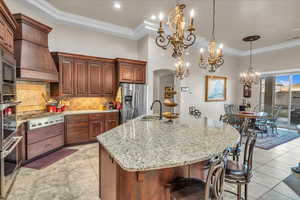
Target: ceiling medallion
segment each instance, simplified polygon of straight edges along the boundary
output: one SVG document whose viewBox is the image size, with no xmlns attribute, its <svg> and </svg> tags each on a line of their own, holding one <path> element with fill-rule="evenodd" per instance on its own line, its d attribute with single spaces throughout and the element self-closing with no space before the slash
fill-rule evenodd
<svg viewBox="0 0 300 200">
<path fill-rule="evenodd" d="M 183 57 L 179 57 L 176 63 L 175 64 L 176 69 L 175 70 L 175 75 L 178 80 L 182 80 L 187 77 L 189 76 L 189 69 L 190 63 L 185 63 Z"/>
<path fill-rule="evenodd" d="M 174 10 L 169 14 L 167 23 L 169 26 L 171 32 L 174 32 L 169 35 L 165 35 L 165 31 L 163 27 L 163 15 L 161 12 L 160 17 L 160 26 L 158 30 L 158 34 L 156 38 L 156 44 L 160 47 L 166 50 L 171 44 L 173 48 L 173 52 L 172 57 L 177 58 L 182 56 L 184 52 L 184 50 L 188 48 L 194 44 L 196 40 L 196 36 L 194 33 L 195 30 L 194 25 L 194 10 L 191 10 L 190 18 L 188 26 L 186 30 L 186 26 L 184 14 L 184 9 L 187 5 L 178 3 L 177 4 Z"/>
<path fill-rule="evenodd" d="M 252 84 L 258 84 L 259 82 L 260 73 L 256 72 L 252 65 L 253 61 L 253 57 L 252 52 L 253 49 L 252 44 L 253 42 L 259 40 L 261 37 L 258 35 L 252 35 L 254 36 L 249 36 L 245 38 L 243 38 L 243 41 L 251 43 L 250 44 L 250 62 L 249 66 L 248 71 L 240 74 L 240 80 L 243 85 L 251 88 Z"/>
<path fill-rule="evenodd" d="M 208 54 L 210 55 L 205 56 L 204 54 L 204 50 L 202 47 L 200 50 L 200 54 L 199 67 L 208 71 L 209 72 L 215 72 L 218 68 L 224 64 L 224 60 L 222 51 L 223 47 L 223 44 L 220 44 L 218 48 L 217 45 L 217 43 L 215 37 L 215 19 L 216 11 L 215 0 L 213 0 L 213 15 L 212 34 L 212 39 L 209 44 L 208 47 Z"/>
</svg>

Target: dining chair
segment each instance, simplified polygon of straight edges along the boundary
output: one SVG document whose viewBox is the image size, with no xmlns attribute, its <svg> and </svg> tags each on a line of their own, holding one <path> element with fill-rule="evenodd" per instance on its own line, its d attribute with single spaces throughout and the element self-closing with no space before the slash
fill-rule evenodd
<svg viewBox="0 0 300 200">
<path fill-rule="evenodd" d="M 255 122 L 255 129 L 254 131 L 261 134 L 262 138 L 264 134 L 268 134 L 268 121 L 270 118 L 269 119 L 269 114 L 266 112 L 259 112 L 255 114 L 258 116 Z"/>
<path fill-rule="evenodd" d="M 244 158 L 243 163 L 235 162 L 237 161 L 228 160 L 226 167 L 225 176 L 225 182 L 228 183 L 237 185 L 237 193 L 230 191 L 226 190 L 226 192 L 229 192 L 233 194 L 237 195 L 237 199 L 240 200 L 242 195 L 242 186 L 246 187 L 245 188 L 244 193 L 244 199 L 247 200 L 248 196 L 248 185 L 250 182 L 253 175 L 252 168 L 253 170 L 252 162 L 253 164 L 253 158 L 254 148 L 256 141 L 257 136 L 255 132 L 248 133 L 248 134 L 244 150 Z"/>
<path fill-rule="evenodd" d="M 225 169 L 227 157 L 227 151 L 223 151 L 225 152 L 221 155 L 217 156 L 210 160 L 209 165 L 208 175 L 206 176 L 206 180 L 205 182 L 199 179 L 193 178 L 179 178 L 170 183 L 166 185 L 166 200 L 208 200 L 212 199 L 217 200 L 221 200 L 223 197 L 225 173 Z"/>
<path fill-rule="evenodd" d="M 278 119 L 278 118 L 281 111 L 281 107 L 278 107 L 273 113 L 272 117 L 268 119 L 267 123 L 268 127 L 269 127 L 273 130 L 272 131 L 273 136 L 274 134 L 278 135 L 278 124 L 277 126 L 278 122 L 277 123 Z M 274 132 L 275 129 L 275 134 Z"/>
<path fill-rule="evenodd" d="M 300 163 L 299 161 L 298 166 L 292 168 L 292 169 L 295 173 L 299 173 L 300 175 Z M 297 125 L 296 128 L 299 134 L 300 134 L 300 125 Z"/>
</svg>

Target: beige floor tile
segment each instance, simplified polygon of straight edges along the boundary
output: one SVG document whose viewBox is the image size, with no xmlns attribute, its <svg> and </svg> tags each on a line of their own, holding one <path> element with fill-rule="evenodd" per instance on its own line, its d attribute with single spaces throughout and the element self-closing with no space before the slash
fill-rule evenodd
<svg viewBox="0 0 300 200">
<path fill-rule="evenodd" d="M 262 173 L 261 173 L 257 171 L 256 170 L 252 178 L 253 181 L 262 185 L 264 185 L 264 186 L 269 188 L 270 189 L 272 188 L 281 182 L 281 179 L 272 177 L 272 176 Z"/>
<path fill-rule="evenodd" d="M 261 199 L 262 200 L 291 200 L 290 198 L 284 195 L 273 190 L 269 192 L 264 195 L 263 196 Z"/>
<path fill-rule="evenodd" d="M 260 184 L 253 181 L 249 184 L 248 188 L 249 187 L 248 191 L 249 191 L 248 193 L 251 198 L 255 198 L 256 199 L 260 198 L 271 189 L 265 186 Z"/>
</svg>

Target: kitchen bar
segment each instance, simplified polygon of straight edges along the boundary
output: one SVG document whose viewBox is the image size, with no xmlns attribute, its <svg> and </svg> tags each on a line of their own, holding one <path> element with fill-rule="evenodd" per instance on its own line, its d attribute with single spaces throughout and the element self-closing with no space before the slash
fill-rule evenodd
<svg viewBox="0 0 300 200">
<path fill-rule="evenodd" d="M 211 158 L 223 152 L 226 148 L 235 146 L 238 142 L 240 138 L 238 131 L 229 125 L 218 121 L 205 118 L 195 118 L 189 115 L 184 115 L 170 123 L 165 120 L 146 120 L 142 117 L 132 120 L 98 136 L 100 152 L 99 158 L 100 164 L 99 168 L 100 198 L 106 200 L 161 200 L 165 199 L 163 190 L 166 184 L 178 177 L 183 176 L 187 176 L 189 167 L 191 175 L 201 178 L 203 174 L 199 169 Z"/>
</svg>

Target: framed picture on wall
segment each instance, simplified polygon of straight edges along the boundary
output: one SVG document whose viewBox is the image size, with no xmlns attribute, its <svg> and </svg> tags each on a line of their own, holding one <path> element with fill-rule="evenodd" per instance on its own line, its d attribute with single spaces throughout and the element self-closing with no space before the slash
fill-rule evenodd
<svg viewBox="0 0 300 200">
<path fill-rule="evenodd" d="M 226 101 L 227 95 L 227 77 L 215 76 L 206 76 L 205 81 L 205 101 L 208 102 Z"/>
</svg>

